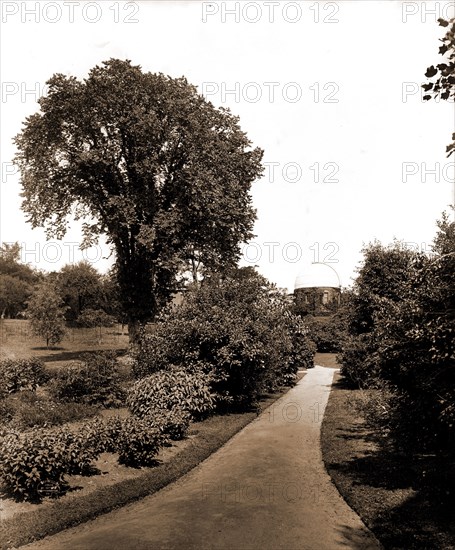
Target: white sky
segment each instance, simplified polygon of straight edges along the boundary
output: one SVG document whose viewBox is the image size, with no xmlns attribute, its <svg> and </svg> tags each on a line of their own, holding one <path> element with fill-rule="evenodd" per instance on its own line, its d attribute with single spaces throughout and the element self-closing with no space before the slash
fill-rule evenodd
<svg viewBox="0 0 455 550">
<path fill-rule="evenodd" d="M 23 243 L 23 260 L 50 271 L 83 257 L 76 245 L 81 239 L 76 224 L 63 242 L 46 244 L 43 230 L 32 230 L 20 208 L 20 183 L 10 164 L 14 149 L 11 141 L 26 117 L 37 110 L 36 98 L 45 91 L 44 83 L 55 72 L 85 77 L 92 66 L 112 57 L 128 58 L 148 71 L 186 77 L 217 106 L 229 106 L 254 144 L 265 149 L 266 177 L 253 185 L 253 201 L 258 213 L 254 241 L 245 251 L 245 264 L 258 265 L 261 272 L 280 286 L 292 289 L 296 275 L 311 261 L 330 262 L 344 286 L 349 285 L 361 258 L 362 245 L 376 238 L 387 244 L 395 237 L 426 248 L 436 232 L 435 221 L 453 200 L 454 164 L 444 154 L 454 128 L 453 104 L 422 101 L 420 88 L 427 66 L 443 61 L 437 50 L 445 30 L 436 23 L 437 17 L 450 17 L 454 2 L 353 1 L 247 2 L 183 2 L 163 1 L 123 2 L 112 0 L 97 2 L 2 1 L 1 42 L 1 241 Z M 107 247 L 90 250 L 84 255 L 102 272 L 109 266 Z"/>
</svg>

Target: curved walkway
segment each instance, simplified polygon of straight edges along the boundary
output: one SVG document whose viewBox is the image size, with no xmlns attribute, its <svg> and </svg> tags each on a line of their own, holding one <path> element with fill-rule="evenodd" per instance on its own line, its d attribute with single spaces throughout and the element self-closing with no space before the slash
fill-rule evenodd
<svg viewBox="0 0 455 550">
<path fill-rule="evenodd" d="M 54 550 L 92 550 L 237 549 L 329 550 L 350 548 L 365 550 L 380 548 L 379 543 L 338 493 L 323 465 L 320 447 L 320 428 L 335 370 L 317 366 L 309 371 L 297 385 L 214 454 L 181 479 L 151 496 L 82 525 L 47 538 L 27 547 Z"/>
</svg>

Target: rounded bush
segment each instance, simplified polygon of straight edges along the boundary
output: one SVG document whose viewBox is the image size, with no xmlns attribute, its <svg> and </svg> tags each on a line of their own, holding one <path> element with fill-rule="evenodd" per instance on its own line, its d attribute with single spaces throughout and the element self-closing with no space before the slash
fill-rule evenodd
<svg viewBox="0 0 455 550">
<path fill-rule="evenodd" d="M 154 417 L 154 415 L 162 413 L 162 411 L 171 410 L 183 411 L 195 418 L 200 418 L 214 410 L 215 401 L 207 382 L 207 376 L 200 372 L 191 373 L 176 369 L 172 369 L 155 373 L 136 382 L 128 391 L 127 404 L 131 412 L 136 416 L 140 418 Z"/>
<path fill-rule="evenodd" d="M 149 466 L 154 465 L 156 455 L 160 449 L 167 441 L 167 437 L 157 428 L 152 427 L 148 421 L 134 417 L 129 417 L 122 420 L 122 428 L 119 434 L 116 447 L 119 454 L 119 463 L 134 467 Z"/>
<path fill-rule="evenodd" d="M 9 432 L 0 437 L 0 476 L 7 491 L 18 500 L 40 501 L 44 496 L 58 496 L 65 493 L 68 487 L 64 476 L 77 474 L 84 475 L 92 473 L 92 463 L 102 451 L 93 444 L 94 440 L 84 428 L 76 432 L 65 426 L 57 428 L 48 429 L 36 428 L 23 433 Z"/>
<path fill-rule="evenodd" d="M 190 414 L 184 411 L 172 410 L 168 410 L 158 413 L 154 413 L 152 417 L 147 418 L 151 425 L 159 429 L 163 434 L 167 436 L 172 440 L 181 440 L 186 436 L 189 426 L 191 418 Z"/>
</svg>

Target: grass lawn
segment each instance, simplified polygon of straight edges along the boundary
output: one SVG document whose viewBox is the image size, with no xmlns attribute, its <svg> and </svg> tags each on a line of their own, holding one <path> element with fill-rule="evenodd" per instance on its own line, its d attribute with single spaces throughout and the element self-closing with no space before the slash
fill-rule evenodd
<svg viewBox="0 0 455 550">
<path fill-rule="evenodd" d="M 455 464 L 435 455 L 399 455 L 388 446 L 385 437 L 380 433 L 367 427 L 356 404 L 361 390 L 348 389 L 340 375 L 336 372 L 322 426 L 322 452 L 326 467 L 338 489 L 347 502 L 361 517 L 365 523 L 374 533 L 386 549 L 446 549 L 455 549 L 455 515 L 454 486 Z"/>
<path fill-rule="evenodd" d="M 339 368 L 339 365 L 336 360 L 336 353 L 323 353 L 317 352 L 315 355 L 314 361 L 315 365 L 317 365 L 332 368 Z"/>
<path fill-rule="evenodd" d="M 116 325 L 112 327 L 92 328 L 69 328 L 61 343 L 52 349 L 47 349 L 43 340 L 35 336 L 31 331 L 27 320 L 17 320 L 1 319 L 0 324 L 0 359 L 13 358 L 21 359 L 35 356 L 51 366 L 58 366 L 68 361 L 77 359 L 79 354 L 85 351 L 116 350 L 126 350 L 128 345 L 128 334 L 126 326 Z"/>
</svg>

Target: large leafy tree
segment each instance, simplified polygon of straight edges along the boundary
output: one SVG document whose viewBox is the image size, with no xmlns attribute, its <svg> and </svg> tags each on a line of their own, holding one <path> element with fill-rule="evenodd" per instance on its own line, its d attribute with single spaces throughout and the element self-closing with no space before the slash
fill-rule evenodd
<svg viewBox="0 0 455 550">
<path fill-rule="evenodd" d="M 70 216 L 84 220 L 84 246 L 92 243 L 100 233 L 106 234 L 116 253 L 117 270 L 123 305 L 134 338 L 138 325 L 152 319 L 176 288 L 178 272 L 200 263 L 211 270 L 235 263 L 239 257 L 239 243 L 250 238 L 255 216 L 249 192 L 252 183 L 262 172 L 260 149 L 252 149 L 250 142 L 239 126 L 238 119 L 226 109 L 217 109 L 203 98 L 186 79 L 144 72 L 129 61 L 111 60 L 93 68 L 83 81 L 57 73 L 48 82 L 48 96 L 40 99 L 40 111 L 28 118 L 22 131 L 14 140 L 18 149 L 16 162 L 21 172 L 24 199 L 23 206 L 33 226 L 46 226 L 48 236 L 60 238 L 64 236 Z"/>
<path fill-rule="evenodd" d="M 7 317 L 14 318 L 25 309 L 26 302 L 31 293 L 31 286 L 19 278 L 8 275 L 0 274 L 0 313 L 2 318 Z"/>
<path fill-rule="evenodd" d="M 39 279 L 40 275 L 27 264 L 20 263 L 20 256 L 21 248 L 20 244 L 16 242 L 11 244 L 7 243 L 2 243 L 0 247 L 0 275 L 8 275 L 29 284 L 33 284 Z"/>
</svg>

